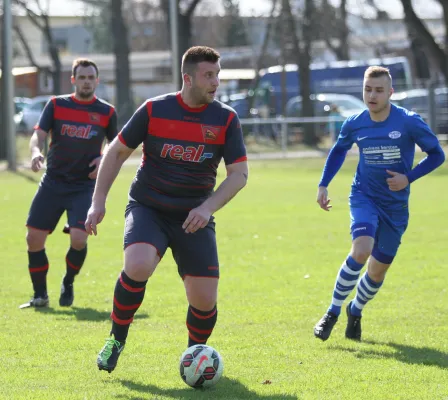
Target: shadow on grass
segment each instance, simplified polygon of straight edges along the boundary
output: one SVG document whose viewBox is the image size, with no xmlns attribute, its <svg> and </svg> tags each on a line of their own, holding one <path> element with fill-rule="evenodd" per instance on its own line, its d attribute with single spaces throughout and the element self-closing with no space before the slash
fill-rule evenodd
<svg viewBox="0 0 448 400">
<path fill-rule="evenodd" d="M 73 307 L 65 309 L 57 309 L 49 307 L 50 308 L 36 308 L 35 311 L 40 313 L 47 314 L 66 316 L 71 316 L 75 317 L 78 321 L 96 321 L 101 322 L 106 320 L 110 320 L 110 311 L 101 311 L 91 308 Z M 145 313 L 135 314 L 134 319 L 140 319 L 149 318 L 148 314 Z"/>
<path fill-rule="evenodd" d="M 16 176 L 23 178 L 29 182 L 34 183 L 39 183 L 41 179 L 41 175 L 31 175 L 35 173 L 31 172 L 28 168 L 27 170 L 17 169 L 17 170 L 13 172 Z"/>
<path fill-rule="evenodd" d="M 194 389 L 187 386 L 183 389 L 161 389 L 153 385 L 146 385 L 127 380 L 120 380 L 121 384 L 134 392 L 145 393 L 147 397 L 141 397 L 136 394 L 130 393 L 127 395 L 118 395 L 114 398 L 120 399 L 133 400 L 148 398 L 158 398 L 158 396 L 163 396 L 170 397 L 174 399 L 224 399 L 228 400 L 251 399 L 279 400 L 290 399 L 297 399 L 297 397 L 286 394 L 271 395 L 260 395 L 247 389 L 245 386 L 236 380 L 222 377 L 217 385 L 208 389 Z"/>
<path fill-rule="evenodd" d="M 158 396 L 163 396 L 170 397 L 174 399 L 224 399 L 228 400 L 251 399 L 280 400 L 297 399 L 297 397 L 285 394 L 273 395 L 260 395 L 248 389 L 236 380 L 222 377 L 219 383 L 214 387 L 206 389 L 194 389 L 187 386 L 182 389 L 162 389 L 152 385 L 147 385 L 127 380 L 120 380 L 121 384 L 133 392 L 143 393 L 140 396 L 136 393 L 130 393 L 126 395 L 117 395 L 116 398 L 130 400 L 134 400 L 148 398 L 158 398 Z M 141 397 L 144 393 L 147 396 Z"/>
<path fill-rule="evenodd" d="M 348 348 L 341 346 L 335 346 L 329 347 L 333 350 L 336 350 L 350 352 L 359 358 L 391 358 L 403 363 L 418 365 L 435 366 L 440 368 L 447 369 L 448 367 L 448 353 L 443 352 L 429 347 L 418 347 L 407 345 L 390 342 L 380 342 L 367 340 L 362 342 L 363 344 L 385 346 L 395 350 L 394 352 L 383 352 L 378 350 L 359 347 L 360 348 Z"/>
</svg>

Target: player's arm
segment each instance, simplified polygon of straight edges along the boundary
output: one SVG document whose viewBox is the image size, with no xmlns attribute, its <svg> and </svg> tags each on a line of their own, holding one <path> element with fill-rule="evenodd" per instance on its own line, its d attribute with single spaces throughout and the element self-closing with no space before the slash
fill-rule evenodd
<svg viewBox="0 0 448 400">
<path fill-rule="evenodd" d="M 147 111 L 145 102 L 135 113 L 125 126 L 119 135 L 111 143 L 103 157 L 100 164 L 91 205 L 85 224 L 86 231 L 90 234 L 97 234 L 97 224 L 101 223 L 104 217 L 106 211 L 105 206 L 108 193 L 122 166 L 132 153 L 146 138 L 149 120 L 149 115 Z"/>
<path fill-rule="evenodd" d="M 42 167 L 44 159 L 42 152 L 49 131 L 53 128 L 54 114 L 54 107 L 55 99 L 53 98 L 46 104 L 38 122 L 34 128 L 34 131 L 31 137 L 29 145 L 30 150 L 31 154 L 31 169 L 35 172 L 39 171 Z"/>
<path fill-rule="evenodd" d="M 395 171 L 386 170 L 391 177 L 386 180 L 391 191 L 399 191 L 404 189 L 410 184 L 420 178 L 428 174 L 444 163 L 445 159 L 445 154 L 436 136 L 429 127 L 418 114 L 412 113 L 408 118 L 407 123 L 409 131 L 415 142 L 428 156 L 419 162 L 411 171 L 406 174 L 402 174 Z"/>
<path fill-rule="evenodd" d="M 213 214 L 224 206 L 246 185 L 248 178 L 248 165 L 247 161 L 243 161 L 226 166 L 227 172 L 227 177 L 219 186 L 212 196 L 205 201 L 202 206 L 208 209 Z"/>
<path fill-rule="evenodd" d="M 345 160 L 347 152 L 353 146 L 353 141 L 351 137 L 351 131 L 349 123 L 347 119 L 342 126 L 340 134 L 337 141 L 331 149 L 327 157 L 324 167 L 320 182 L 319 181 L 318 187 L 317 202 L 323 210 L 328 211 L 331 209 L 330 200 L 328 197 L 328 187 L 330 183 L 342 166 Z"/>
<path fill-rule="evenodd" d="M 230 113 L 226 130 L 226 138 L 224 146 L 224 160 L 226 164 L 227 176 L 217 189 L 205 202 L 195 209 L 191 210 L 183 226 L 186 233 L 192 233 L 207 226 L 211 216 L 225 205 L 246 185 L 248 177 L 248 166 L 242 131 L 238 117 L 235 113 Z"/>
<path fill-rule="evenodd" d="M 114 107 L 111 107 L 108 125 L 106 131 L 106 142 L 102 151 L 102 154 L 106 153 L 110 145 L 117 135 L 117 115 Z M 92 160 L 88 167 L 95 167 L 89 174 L 89 178 L 93 180 L 97 178 L 100 163 L 103 155 L 100 156 Z"/>
</svg>

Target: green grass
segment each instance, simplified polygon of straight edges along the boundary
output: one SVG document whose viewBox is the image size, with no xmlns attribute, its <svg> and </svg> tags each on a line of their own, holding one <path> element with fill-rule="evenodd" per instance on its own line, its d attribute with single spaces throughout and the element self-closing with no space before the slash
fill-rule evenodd
<svg viewBox="0 0 448 400">
<path fill-rule="evenodd" d="M 329 304 L 336 272 L 350 248 L 347 196 L 355 163 L 349 159 L 331 186 L 330 193 L 334 207 L 330 213 L 321 212 L 314 200 L 323 159 L 268 162 L 252 162 L 249 186 L 217 215 L 217 234 L 220 254 L 221 272 L 218 322 L 209 344 L 219 350 L 225 361 L 224 376 L 216 387 L 202 392 L 188 388 L 179 377 L 178 360 L 186 345 L 187 335 L 185 326 L 186 302 L 183 287 L 170 254 L 165 257 L 148 284 L 145 300 L 131 329 L 127 345 L 116 370 L 111 375 L 98 371 L 95 364 L 96 356 L 109 332 L 109 318 L 115 281 L 122 265 L 123 212 L 134 167 L 124 168 L 113 188 L 108 202 L 106 219 L 99 228 L 99 236 L 90 239 L 88 259 L 76 282 L 74 307 L 66 310 L 57 305 L 69 237 L 61 233 L 63 220 L 48 241 L 47 250 L 50 261 L 49 292 L 52 307 L 43 311 L 18 309 L 18 305 L 29 299 L 31 288 L 27 267 L 24 224 L 30 203 L 37 186 L 35 175 L 1 173 L 0 251 L 2 260 L 0 295 L 2 311 L 0 318 L 0 399 L 348 399 L 448 399 L 448 367 L 447 216 L 448 212 L 447 165 L 413 185 L 411 200 L 411 219 L 399 253 L 378 296 L 367 306 L 363 320 L 363 343 L 344 340 L 345 316 L 341 317 L 330 340 L 324 343 L 313 338 L 312 329 Z"/>
</svg>

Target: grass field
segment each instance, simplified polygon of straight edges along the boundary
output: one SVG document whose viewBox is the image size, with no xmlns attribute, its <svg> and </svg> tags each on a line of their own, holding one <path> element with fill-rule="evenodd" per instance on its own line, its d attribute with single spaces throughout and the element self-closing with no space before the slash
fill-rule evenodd
<svg viewBox="0 0 448 400">
<path fill-rule="evenodd" d="M 0 320 L 0 399 L 282 399 L 448 399 L 448 320 L 447 261 L 448 215 L 447 188 L 448 166 L 414 184 L 411 199 L 411 220 L 400 251 L 380 293 L 366 308 L 363 320 L 363 342 L 355 343 L 344 339 L 346 317 L 342 315 L 329 341 L 323 343 L 313 337 L 312 327 L 328 307 L 336 273 L 350 248 L 347 196 L 355 163 L 349 160 L 329 188 L 334 207 L 330 213 L 321 212 L 314 200 L 323 160 L 293 160 L 289 161 L 252 162 L 249 186 L 230 204 L 217 214 L 217 231 L 220 254 L 221 272 L 218 322 L 209 344 L 219 350 L 225 361 L 224 376 L 217 386 L 206 391 L 197 391 L 186 386 L 179 377 L 178 360 L 186 345 L 187 333 L 185 325 L 186 303 L 183 287 L 170 254 L 165 257 L 148 284 L 145 300 L 131 329 L 127 346 L 115 371 L 110 375 L 95 368 L 96 356 L 109 332 L 109 318 L 115 281 L 122 265 L 123 214 L 129 184 L 134 174 L 135 167 L 125 167 L 112 189 L 107 207 L 107 214 L 97 237 L 90 238 L 88 259 L 76 282 L 74 307 L 65 310 L 57 305 L 68 239 L 61 231 L 64 220 L 48 240 L 50 308 L 42 311 L 31 309 L 19 310 L 18 305 L 28 300 L 32 293 L 27 268 L 24 224 L 30 203 L 37 186 L 37 175 L 1 173 L 0 249 L 2 261 L 0 295 L 2 310 Z"/>
</svg>

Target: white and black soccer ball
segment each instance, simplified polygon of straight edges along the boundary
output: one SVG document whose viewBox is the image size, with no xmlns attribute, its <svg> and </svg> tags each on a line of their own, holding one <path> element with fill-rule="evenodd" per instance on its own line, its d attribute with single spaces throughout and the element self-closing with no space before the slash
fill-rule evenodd
<svg viewBox="0 0 448 400">
<path fill-rule="evenodd" d="M 205 345 L 195 345 L 188 348 L 182 355 L 180 359 L 180 375 L 185 383 L 194 388 L 203 388 L 210 387 L 216 384 L 222 376 L 223 370 L 223 361 L 219 353 L 212 347 Z"/>
</svg>

